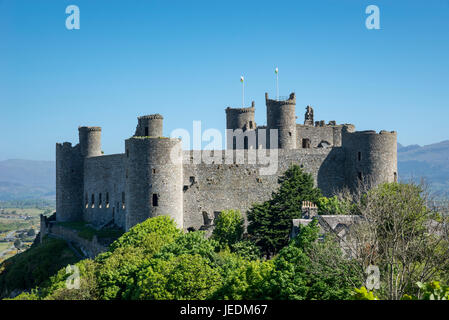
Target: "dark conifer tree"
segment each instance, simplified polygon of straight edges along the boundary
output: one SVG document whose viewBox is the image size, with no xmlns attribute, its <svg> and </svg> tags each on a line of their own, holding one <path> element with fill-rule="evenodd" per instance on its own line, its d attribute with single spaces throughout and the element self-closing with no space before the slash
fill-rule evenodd
<svg viewBox="0 0 449 320">
<path fill-rule="evenodd" d="M 292 219 L 301 218 L 301 211 L 302 201 L 311 201 L 316 203 L 321 196 L 321 192 L 318 188 L 314 187 L 314 181 L 312 175 L 304 172 L 302 168 L 297 165 L 292 165 L 278 180 L 280 186 L 278 190 L 272 194 L 272 199 L 260 204 L 254 204 L 247 214 L 249 223 L 248 228 L 248 233 L 252 239 L 268 257 L 276 253 L 281 249 L 288 244 L 290 231 L 292 224 Z"/>
</svg>

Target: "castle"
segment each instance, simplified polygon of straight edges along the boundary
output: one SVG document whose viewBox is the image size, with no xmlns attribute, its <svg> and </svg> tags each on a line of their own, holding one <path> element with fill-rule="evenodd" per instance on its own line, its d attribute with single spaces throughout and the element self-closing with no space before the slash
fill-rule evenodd
<svg viewBox="0 0 449 320">
<path fill-rule="evenodd" d="M 278 186 L 278 178 L 293 164 L 297 164 L 313 175 L 316 184 L 327 197 L 345 187 L 354 189 L 360 181 L 367 180 L 374 184 L 397 181 L 397 134 L 393 131 L 356 131 L 353 124 L 338 124 L 334 121 L 314 121 L 314 110 L 308 105 L 303 124 L 296 123 L 296 98 L 293 92 L 289 97 L 272 99 L 265 94 L 267 118 L 267 126 L 256 126 L 254 101 L 249 108 L 226 108 L 227 150 L 210 150 L 206 152 L 214 161 L 195 161 L 198 150 L 182 150 L 181 139 L 163 137 L 163 118 L 159 113 L 140 117 L 134 135 L 125 141 L 125 150 L 123 154 L 103 155 L 101 148 L 101 127 L 79 127 L 79 143 L 75 146 L 68 142 L 56 143 L 56 222 L 85 221 L 97 227 L 112 224 L 126 230 L 150 217 L 169 214 L 183 230 L 205 229 L 213 225 L 214 218 L 224 209 L 239 209 L 243 214 L 254 204 L 267 200 Z M 267 165 L 250 159 L 257 152 L 276 155 L 276 167 L 269 175 L 260 171 Z M 245 161 L 238 161 L 239 153 Z"/>
</svg>

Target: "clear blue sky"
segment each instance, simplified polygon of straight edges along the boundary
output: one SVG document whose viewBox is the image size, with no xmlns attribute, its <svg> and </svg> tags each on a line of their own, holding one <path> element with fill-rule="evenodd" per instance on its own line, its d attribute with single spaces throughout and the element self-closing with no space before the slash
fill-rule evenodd
<svg viewBox="0 0 449 320">
<path fill-rule="evenodd" d="M 103 150 L 107 153 L 123 152 L 125 139 L 134 133 L 138 115 L 160 113 L 164 115 L 164 132 L 167 136 L 176 127 L 192 131 L 192 120 L 202 120 L 203 128 L 225 129 L 225 106 L 241 106 L 241 91 L 240 76 L 245 75 L 246 104 L 255 99 L 257 124 L 266 124 L 264 92 L 275 95 L 275 66 L 279 68 L 280 95 L 287 95 L 292 91 L 296 91 L 298 122 L 302 120 L 307 103 L 315 108 L 315 120 L 335 120 L 339 123 L 354 123 L 357 129 L 396 130 L 401 144 L 428 144 L 449 138 L 449 0 L 410 1 L 388 0 L 244 1 L 177 1 L 35 0 L 0 0 L 0 160 L 12 158 L 54 160 L 55 142 L 77 142 L 77 126 L 82 125 L 97 125 L 103 128 Z M 380 30 L 368 30 L 365 26 L 365 8 L 372 3 L 380 8 Z M 70 3 L 80 7 L 81 30 L 67 30 L 65 9 Z"/>
</svg>

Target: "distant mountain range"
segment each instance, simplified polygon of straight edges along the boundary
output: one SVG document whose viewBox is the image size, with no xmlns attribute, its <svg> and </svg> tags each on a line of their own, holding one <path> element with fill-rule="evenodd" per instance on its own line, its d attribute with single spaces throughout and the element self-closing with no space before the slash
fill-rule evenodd
<svg viewBox="0 0 449 320">
<path fill-rule="evenodd" d="M 21 160 L 10 160 L 0 161 L 0 201 L 9 200 L 39 199 L 43 198 L 48 199 L 55 199 L 55 161 L 43 161 Z M 424 146 L 415 145 L 403 146 L 398 143 L 398 166 L 399 178 L 403 181 L 413 180 L 419 182 L 423 177 L 430 185 L 432 190 L 440 194 L 449 194 L 449 140 Z"/>
<path fill-rule="evenodd" d="M 11 160 L 0 161 L 0 201 L 34 199 L 55 199 L 55 161 L 38 161 L 13 159 Z"/>
<path fill-rule="evenodd" d="M 449 195 L 449 140 L 448 140 L 437 143 L 423 146 L 415 145 L 403 146 L 398 143 L 398 168 L 399 176 L 402 181 L 413 180 L 417 182 L 424 178 L 426 182 L 430 184 L 431 189 L 438 194 L 445 195 Z"/>
</svg>

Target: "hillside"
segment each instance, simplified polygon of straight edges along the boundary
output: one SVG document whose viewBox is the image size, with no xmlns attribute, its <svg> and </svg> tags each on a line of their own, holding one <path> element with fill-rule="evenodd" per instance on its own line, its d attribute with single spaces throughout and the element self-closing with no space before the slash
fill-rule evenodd
<svg viewBox="0 0 449 320">
<path fill-rule="evenodd" d="M 416 145 L 404 146 L 398 144 L 398 168 L 400 179 L 406 181 L 411 179 L 417 181 L 423 178 L 431 185 L 432 190 L 439 194 L 446 195 L 449 190 L 449 140 L 448 140 L 437 143 L 423 146 Z"/>
<path fill-rule="evenodd" d="M 55 195 L 55 161 L 38 161 L 28 160 L 12 159 L 8 160 L 0 161 L 0 201 L 45 198 L 54 199 Z"/>
</svg>

